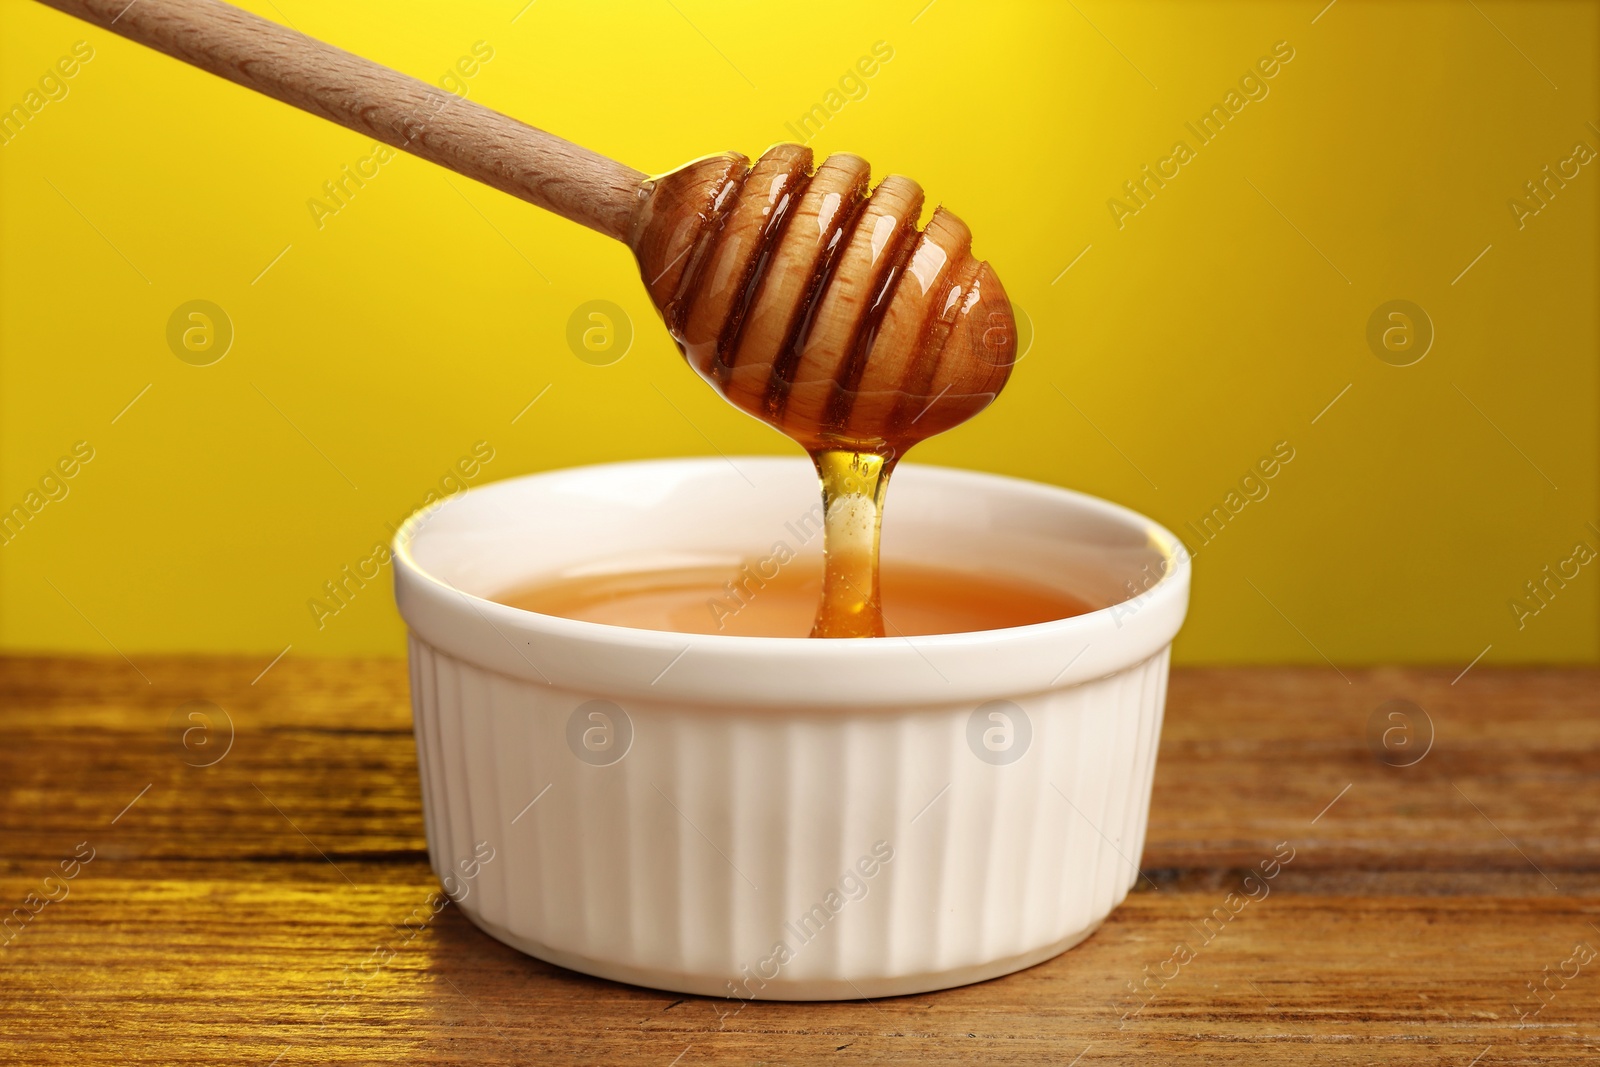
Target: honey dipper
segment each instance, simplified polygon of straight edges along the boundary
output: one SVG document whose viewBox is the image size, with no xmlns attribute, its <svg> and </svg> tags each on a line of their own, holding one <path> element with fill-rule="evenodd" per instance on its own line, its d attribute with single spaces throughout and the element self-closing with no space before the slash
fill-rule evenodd
<svg viewBox="0 0 1600 1067">
<path fill-rule="evenodd" d="M 690 365 L 731 402 L 801 443 L 816 460 L 827 506 L 827 573 L 815 636 L 882 636 L 876 573 L 878 529 L 888 473 L 909 446 L 971 418 L 1002 389 L 1015 358 L 1015 329 L 1009 301 L 991 268 L 971 255 L 971 232 L 941 206 L 919 231 L 924 196 L 916 182 L 893 174 L 871 189 L 868 164 L 843 153 L 816 164 L 808 147 L 780 143 L 753 162 L 734 152 L 699 159 L 655 178 L 495 111 L 217 0 L 41 0 L 48 5 L 205 70 L 489 185 L 630 245 L 649 294 Z"/>
</svg>

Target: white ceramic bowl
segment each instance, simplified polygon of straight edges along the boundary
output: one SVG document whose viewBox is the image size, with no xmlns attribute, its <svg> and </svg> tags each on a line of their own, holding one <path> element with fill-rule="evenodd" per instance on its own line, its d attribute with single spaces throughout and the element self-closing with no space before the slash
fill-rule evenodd
<svg viewBox="0 0 1600 1067">
<path fill-rule="evenodd" d="M 409 628 L 413 704 L 429 852 L 434 869 L 470 920 L 497 939 L 546 961 L 611 979 L 693 994 L 801 1000 L 877 997 L 939 989 L 1008 973 L 1051 957 L 1090 935 L 1137 879 L 1167 679 L 1169 646 L 1186 612 L 1190 570 L 1181 542 L 1148 519 L 1090 496 L 1009 478 L 906 464 L 893 477 L 883 535 L 884 555 L 1054 583 L 1104 608 L 1070 619 L 998 631 L 880 640 L 815 640 L 686 635 L 579 622 L 508 608 L 486 598 L 537 577 L 596 565 L 769 556 L 778 540 L 813 554 L 821 542 L 798 543 L 819 488 L 806 459 L 716 458 L 624 463 L 532 475 L 474 488 L 410 519 L 395 539 L 396 600 Z"/>
</svg>

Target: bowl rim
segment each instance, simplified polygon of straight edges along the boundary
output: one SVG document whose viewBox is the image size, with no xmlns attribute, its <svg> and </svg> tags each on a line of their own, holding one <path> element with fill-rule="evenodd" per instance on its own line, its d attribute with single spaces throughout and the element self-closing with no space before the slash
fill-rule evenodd
<svg viewBox="0 0 1600 1067">
<path fill-rule="evenodd" d="M 1067 488 L 1006 475 L 927 464 L 902 463 L 895 476 L 915 469 L 917 478 L 977 486 L 1043 501 L 1068 510 L 1091 512 L 1142 532 L 1163 563 L 1163 574 L 1142 592 L 1070 618 L 994 630 L 862 640 L 679 633 L 569 619 L 511 607 L 453 586 L 420 565 L 411 549 L 433 519 L 472 496 L 527 491 L 532 486 L 580 477 L 590 482 L 605 472 L 724 470 L 733 466 L 811 465 L 805 456 L 692 456 L 589 464 L 519 475 L 473 486 L 415 512 L 399 526 L 391 543 L 398 608 L 413 636 L 468 661 L 512 676 L 554 684 L 595 679 L 591 656 L 564 663 L 566 655 L 587 651 L 617 660 L 644 658 L 664 677 L 680 659 L 778 668 L 771 678 L 813 682 L 801 704 L 861 703 L 866 691 L 835 692 L 837 676 L 859 676 L 863 668 L 915 662 L 907 648 L 935 670 L 958 701 L 974 685 L 955 685 L 940 663 L 971 681 L 974 656 L 992 668 L 1056 647 L 1084 646 L 1063 668 L 1057 660 L 1053 679 L 1025 669 L 1008 684 L 997 682 L 975 688 L 1029 692 L 1065 687 L 1122 670 L 1166 649 L 1185 617 L 1193 563 L 1184 542 L 1159 523 L 1122 505 Z M 684 681 L 661 687 L 661 679 L 612 677 L 607 684 L 616 691 L 654 698 L 716 699 L 716 687 Z M 549 655 L 543 668 L 521 650 L 537 647 Z M 1091 648 L 1111 646 L 1112 655 L 1087 656 Z M 1137 612 L 1117 612 L 1134 601 L 1143 601 Z M 674 659 L 668 665 L 659 654 L 669 650 Z M 523 666 L 504 654 L 514 650 Z"/>
</svg>

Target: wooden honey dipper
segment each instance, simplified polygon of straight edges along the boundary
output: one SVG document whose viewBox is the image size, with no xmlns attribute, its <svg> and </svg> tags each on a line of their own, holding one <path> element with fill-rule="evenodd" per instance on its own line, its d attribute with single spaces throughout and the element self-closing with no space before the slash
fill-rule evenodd
<svg viewBox="0 0 1600 1067">
<path fill-rule="evenodd" d="M 832 155 L 816 167 L 806 147 L 780 143 L 753 163 L 735 152 L 700 159 L 655 178 L 468 100 L 216 0 L 40 0 L 49 6 L 538 205 L 630 245 L 648 291 L 689 364 L 732 403 L 795 439 L 814 457 L 823 483 L 828 541 L 823 603 L 813 636 L 883 636 L 876 567 L 882 499 L 894 464 L 911 445 L 969 419 L 999 395 L 1015 360 L 1016 333 L 1010 303 L 989 264 L 973 258 L 968 227 L 941 207 L 919 231 L 924 195 L 915 182 L 892 174 L 871 189 L 868 164 L 854 155 Z"/>
</svg>

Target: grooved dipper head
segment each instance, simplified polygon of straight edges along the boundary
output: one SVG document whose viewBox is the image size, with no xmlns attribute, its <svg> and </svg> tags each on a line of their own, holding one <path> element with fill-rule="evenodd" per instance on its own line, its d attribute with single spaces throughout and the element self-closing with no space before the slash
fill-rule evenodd
<svg viewBox="0 0 1600 1067">
<path fill-rule="evenodd" d="M 852 155 L 832 155 L 814 169 L 809 148 L 780 143 L 754 162 L 735 152 L 701 159 L 647 184 L 630 240 L 650 296 L 691 366 L 729 400 L 810 449 L 846 449 L 898 456 L 913 444 L 969 419 L 989 404 L 1004 386 L 1016 357 L 1016 330 L 1009 301 L 990 265 L 971 256 L 971 232 L 941 206 L 918 231 L 924 196 L 918 184 L 893 174 L 871 189 L 868 163 Z"/>
</svg>

